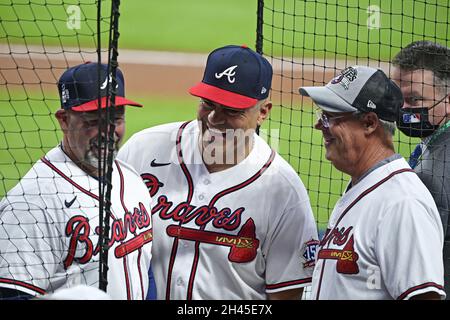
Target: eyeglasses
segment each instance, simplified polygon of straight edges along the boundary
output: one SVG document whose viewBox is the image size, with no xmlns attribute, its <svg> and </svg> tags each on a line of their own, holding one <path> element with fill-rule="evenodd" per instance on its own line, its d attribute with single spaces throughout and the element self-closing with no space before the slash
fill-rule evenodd
<svg viewBox="0 0 450 320">
<path fill-rule="evenodd" d="M 353 116 L 360 113 L 359 111 L 355 111 L 350 114 L 343 115 L 339 116 L 331 116 L 326 114 L 320 109 L 316 109 L 316 113 L 317 121 L 320 121 L 323 127 L 326 128 L 330 128 L 330 125 L 335 121 L 338 119 L 341 119 L 347 117 Z"/>
</svg>

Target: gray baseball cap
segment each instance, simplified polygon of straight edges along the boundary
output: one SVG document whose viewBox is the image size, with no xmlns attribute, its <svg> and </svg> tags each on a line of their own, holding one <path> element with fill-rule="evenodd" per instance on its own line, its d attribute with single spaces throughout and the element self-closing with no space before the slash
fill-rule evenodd
<svg viewBox="0 0 450 320">
<path fill-rule="evenodd" d="M 301 95 L 310 97 L 318 107 L 325 111 L 338 113 L 359 111 L 376 113 L 380 119 L 392 122 L 397 120 L 398 110 L 403 106 L 403 96 L 399 87 L 391 80 L 386 75 L 382 70 L 364 66 L 352 66 L 346 68 L 337 76 L 332 79 L 326 86 L 306 87 L 298 88 Z"/>
</svg>

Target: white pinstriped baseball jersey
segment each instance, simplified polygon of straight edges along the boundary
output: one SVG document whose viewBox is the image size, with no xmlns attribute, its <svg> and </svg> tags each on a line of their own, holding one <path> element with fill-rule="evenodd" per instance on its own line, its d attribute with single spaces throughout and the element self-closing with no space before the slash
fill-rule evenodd
<svg viewBox="0 0 450 320">
<path fill-rule="evenodd" d="M 158 299 L 266 299 L 266 294 L 305 286 L 310 283 L 314 261 L 314 253 L 318 242 L 317 230 L 306 190 L 295 171 L 256 134 L 254 147 L 246 159 L 233 167 L 219 172 L 209 173 L 201 158 L 198 144 L 199 130 L 197 120 L 187 123 L 174 123 L 147 129 L 136 134 L 120 149 L 118 157 L 133 166 L 145 180 L 155 203 L 152 211 L 154 227 L 153 259 L 152 266 L 156 282 Z"/>
<path fill-rule="evenodd" d="M 68 288 L 81 284 L 98 287 L 99 283 L 98 224 L 99 226 L 98 180 L 86 174 L 67 157 L 60 147 L 56 147 L 40 159 L 0 203 L 0 286 L 17 290 L 35 296 L 51 293 L 60 288 Z M 151 259 L 152 227 L 150 209 L 151 199 L 141 179 L 131 167 L 116 159 L 112 179 L 112 193 L 110 247 L 108 257 L 108 282 L 107 293 L 114 299 L 145 299 L 148 287 L 148 271 Z"/>
<path fill-rule="evenodd" d="M 438 211 L 430 193 L 409 166 L 402 157 L 375 169 L 344 194 L 337 203 L 330 218 L 327 231 L 319 245 L 311 295 L 312 299 L 336 299 L 340 300 L 355 299 L 365 300 L 400 299 L 408 299 L 415 295 L 432 291 L 444 296 L 443 285 L 443 262 L 442 258 L 443 232 Z"/>
</svg>

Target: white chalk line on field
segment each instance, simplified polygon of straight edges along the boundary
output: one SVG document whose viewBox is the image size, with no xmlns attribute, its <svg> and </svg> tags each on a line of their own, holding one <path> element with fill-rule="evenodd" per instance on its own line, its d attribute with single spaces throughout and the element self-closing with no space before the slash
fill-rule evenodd
<svg viewBox="0 0 450 320">
<path fill-rule="evenodd" d="M 48 46 L 9 44 L 0 44 L 0 58 L 27 59 L 31 60 L 64 61 L 78 63 L 82 61 L 97 61 L 97 54 L 93 48 L 56 47 Z M 281 73 L 288 72 L 322 72 L 325 70 L 342 70 L 347 66 L 359 64 L 379 68 L 388 73 L 390 69 L 390 64 L 386 62 L 374 60 L 370 60 L 366 58 L 350 59 L 327 59 L 318 57 L 306 58 L 285 58 L 265 56 L 271 63 L 275 72 Z M 194 53 L 122 49 L 119 47 L 119 54 L 118 59 L 119 63 L 130 64 L 168 66 L 204 67 L 206 63 L 208 55 L 203 53 Z M 103 52 L 103 60 L 107 53 Z"/>
</svg>

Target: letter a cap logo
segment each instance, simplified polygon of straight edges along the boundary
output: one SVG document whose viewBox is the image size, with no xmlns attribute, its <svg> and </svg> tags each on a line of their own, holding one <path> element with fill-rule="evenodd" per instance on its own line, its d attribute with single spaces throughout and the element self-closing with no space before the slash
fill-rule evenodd
<svg viewBox="0 0 450 320">
<path fill-rule="evenodd" d="M 107 104 L 107 95 L 111 96 L 111 92 L 107 92 L 108 82 L 112 82 L 111 74 L 108 78 L 108 68 L 106 64 L 100 64 L 100 66 L 96 63 L 88 62 L 83 64 L 77 65 L 66 70 L 61 76 L 58 82 L 61 106 L 64 110 L 70 110 L 80 112 L 94 111 L 98 109 L 98 93 L 100 88 L 101 108 L 106 108 Z M 117 68 L 115 77 L 116 85 L 116 92 L 115 103 L 116 107 L 128 105 L 139 107 L 143 106 L 138 103 L 125 98 L 124 78 L 121 70 Z M 100 67 L 100 81 L 98 81 L 98 75 Z"/>
<path fill-rule="evenodd" d="M 223 72 L 218 74 L 217 72 L 215 75 L 216 79 L 220 79 L 221 77 L 226 76 L 229 83 L 234 83 L 236 79 L 235 80 L 236 71 L 233 70 L 237 68 L 237 65 L 235 65 L 228 68 L 224 71 Z"/>
<path fill-rule="evenodd" d="M 195 96 L 210 100 L 214 102 L 231 108 L 244 109 L 252 107 L 260 100 L 267 98 L 271 87 L 272 75 L 273 74 L 272 67 L 266 59 L 258 53 L 245 46 L 230 45 L 216 49 L 209 54 L 202 81 L 189 89 L 189 93 Z"/>
</svg>

